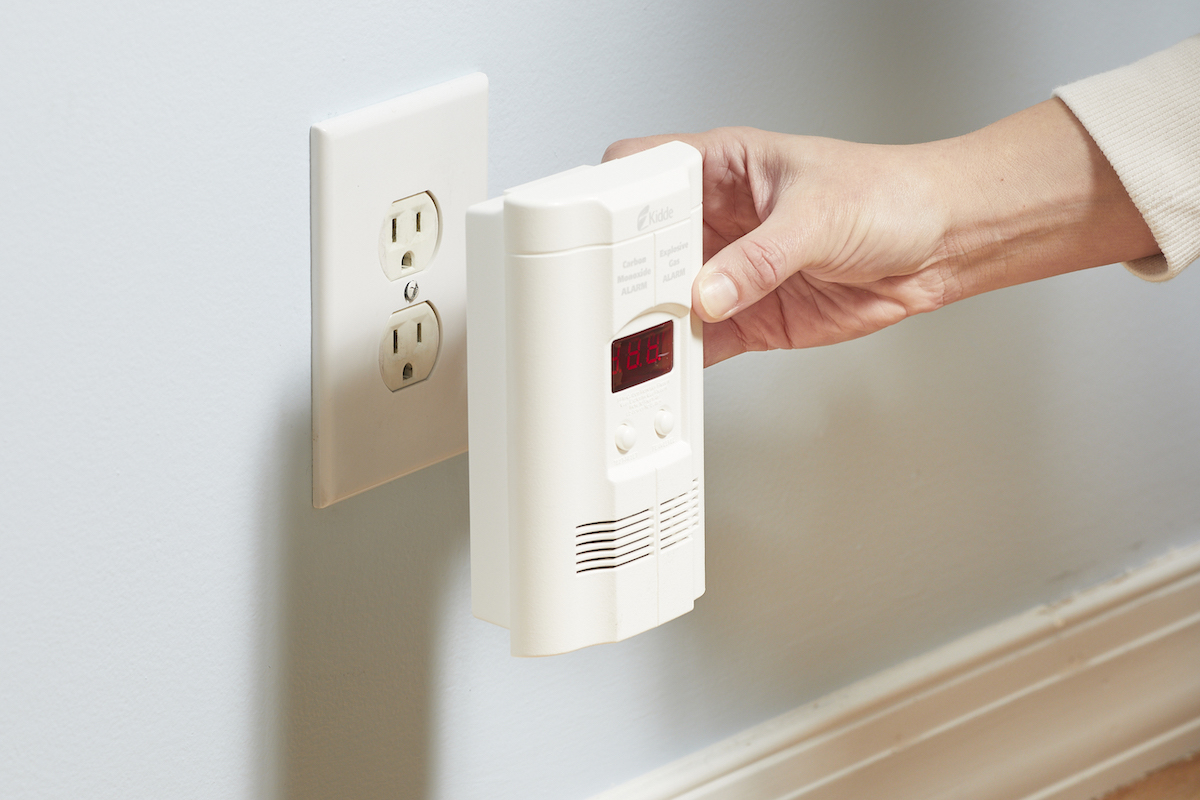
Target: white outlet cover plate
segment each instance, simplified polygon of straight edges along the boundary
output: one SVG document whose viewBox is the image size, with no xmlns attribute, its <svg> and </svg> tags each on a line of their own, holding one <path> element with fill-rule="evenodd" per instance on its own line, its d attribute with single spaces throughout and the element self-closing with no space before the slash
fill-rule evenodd
<svg viewBox="0 0 1200 800">
<path fill-rule="evenodd" d="M 315 124 L 310 130 L 312 331 L 313 503 L 318 509 L 467 450 L 465 215 L 468 206 L 487 199 L 487 77 L 477 73 Z M 431 302 L 441 319 L 442 350 L 428 379 L 394 393 L 384 386 L 379 363 L 379 339 L 392 313 L 418 302 Z M 394 201 L 425 191 L 432 193 L 438 205 L 442 237 L 435 258 L 427 268 L 409 278 L 391 282 L 384 273 L 379 254 L 379 231 Z M 417 280 L 420 294 L 410 302 L 404 298 L 407 281 Z"/>
</svg>

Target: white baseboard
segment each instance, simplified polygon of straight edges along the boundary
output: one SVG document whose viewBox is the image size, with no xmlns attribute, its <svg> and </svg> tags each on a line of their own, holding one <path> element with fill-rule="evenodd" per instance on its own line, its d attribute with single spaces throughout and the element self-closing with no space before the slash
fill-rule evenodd
<svg viewBox="0 0 1200 800">
<path fill-rule="evenodd" d="M 1200 749 L 1200 544 L 1172 554 L 1058 604 L 1036 608 L 844 689 L 814 704 L 802 707 L 602 794 L 593 800 L 1012 800 L 1090 800 L 1159 766 Z"/>
</svg>

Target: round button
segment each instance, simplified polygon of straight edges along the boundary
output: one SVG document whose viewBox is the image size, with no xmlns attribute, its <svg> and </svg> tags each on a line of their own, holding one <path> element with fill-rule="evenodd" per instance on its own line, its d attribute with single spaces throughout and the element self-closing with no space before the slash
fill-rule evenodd
<svg viewBox="0 0 1200 800">
<path fill-rule="evenodd" d="M 627 424 L 622 424 L 617 429 L 615 439 L 618 448 L 622 453 L 627 452 L 633 448 L 636 443 L 637 437 L 637 432 L 633 427 Z"/>
<path fill-rule="evenodd" d="M 674 424 L 674 418 L 672 413 L 666 409 L 660 409 L 655 416 L 654 424 L 655 430 L 659 437 L 666 437 L 673 430 Z"/>
</svg>

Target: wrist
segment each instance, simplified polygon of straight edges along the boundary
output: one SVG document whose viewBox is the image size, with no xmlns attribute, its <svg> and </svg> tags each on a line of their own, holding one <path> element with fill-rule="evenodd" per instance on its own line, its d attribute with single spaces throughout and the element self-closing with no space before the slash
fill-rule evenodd
<svg viewBox="0 0 1200 800">
<path fill-rule="evenodd" d="M 941 160 L 942 194 L 947 221 L 938 268 L 948 271 L 960 297 L 1081 269 L 1148 256 L 1158 252 L 1158 246 L 1113 169 L 1084 128 L 1062 102 L 1054 98 L 973 133 L 934 144 Z"/>
</svg>

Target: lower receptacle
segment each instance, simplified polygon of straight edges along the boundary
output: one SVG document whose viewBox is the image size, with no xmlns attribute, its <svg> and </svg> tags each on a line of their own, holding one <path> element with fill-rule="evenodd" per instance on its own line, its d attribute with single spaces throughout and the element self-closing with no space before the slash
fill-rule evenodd
<svg viewBox="0 0 1200 800">
<path fill-rule="evenodd" d="M 391 315 L 380 342 L 379 358 L 380 370 L 385 385 L 394 392 L 425 380 L 432 371 L 437 359 L 441 338 L 440 323 L 435 309 L 427 301 L 398 311 Z"/>
</svg>

